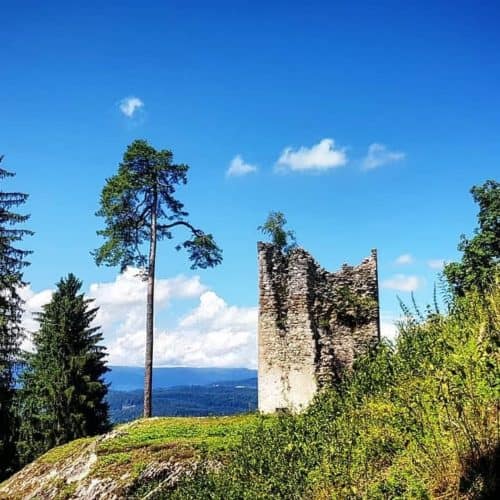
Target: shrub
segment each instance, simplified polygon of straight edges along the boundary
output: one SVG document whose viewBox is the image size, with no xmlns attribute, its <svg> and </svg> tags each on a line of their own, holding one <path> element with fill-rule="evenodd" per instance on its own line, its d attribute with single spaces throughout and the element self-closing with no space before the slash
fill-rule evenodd
<svg viewBox="0 0 500 500">
<path fill-rule="evenodd" d="M 486 498 L 499 493 L 495 475 L 499 462 L 498 408 L 500 371 L 499 367 L 500 293 L 498 285 L 486 300 L 473 291 L 458 301 L 449 316 L 430 313 L 421 319 L 409 318 L 399 326 L 400 333 L 395 346 L 384 342 L 357 363 L 356 370 L 337 387 L 323 391 L 307 411 L 299 415 L 282 415 L 270 424 L 257 426 L 245 436 L 238 452 L 233 455 L 227 466 L 216 472 L 201 468 L 194 477 L 184 482 L 169 498 L 251 499 L 348 498 L 420 498 L 443 497 Z"/>
</svg>

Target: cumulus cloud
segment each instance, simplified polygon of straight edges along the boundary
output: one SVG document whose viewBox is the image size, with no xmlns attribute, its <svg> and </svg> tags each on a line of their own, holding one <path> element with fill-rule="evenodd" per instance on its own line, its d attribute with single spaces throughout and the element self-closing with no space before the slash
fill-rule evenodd
<svg viewBox="0 0 500 500">
<path fill-rule="evenodd" d="M 256 357 L 257 307 L 240 307 L 227 304 L 222 298 L 202 284 L 198 276 L 188 277 L 180 275 L 176 277 L 156 280 L 155 297 L 156 316 L 154 362 L 156 366 L 229 367 L 256 367 Z M 87 297 L 95 299 L 95 305 L 100 307 L 95 323 L 101 326 L 104 334 L 104 342 L 108 351 L 108 363 L 116 365 L 142 365 L 144 361 L 146 282 L 142 280 L 138 269 L 129 268 L 112 282 L 91 283 Z M 53 290 L 46 290 L 36 293 L 29 286 L 20 291 L 25 301 L 24 327 L 31 331 L 37 330 L 37 324 L 32 314 L 41 310 L 42 305 L 50 301 Z M 172 328 L 167 328 L 162 312 L 168 310 L 173 301 L 197 300 L 197 304 L 185 314 L 175 320 Z M 28 339 L 24 347 L 30 349 L 32 344 Z"/>
<path fill-rule="evenodd" d="M 412 264 L 414 261 L 414 259 L 412 255 L 410 254 L 401 254 L 395 261 L 395 263 L 398 265 L 405 265 Z"/>
<path fill-rule="evenodd" d="M 396 151 L 391 151 L 383 144 L 377 143 L 373 143 L 369 146 L 367 154 L 363 160 L 362 165 L 364 170 L 370 170 L 387 164 L 392 163 L 403 160 L 406 156 L 405 153 Z"/>
<path fill-rule="evenodd" d="M 198 306 L 177 322 L 176 326 L 169 330 L 158 329 L 155 336 L 154 362 L 156 366 L 185 366 L 208 367 L 212 366 L 227 367 L 256 367 L 256 345 L 257 307 L 243 308 L 229 305 L 213 291 L 206 291 L 200 296 Z M 110 363 L 117 364 L 143 364 L 145 331 L 141 328 L 121 334 L 109 345 Z"/>
<path fill-rule="evenodd" d="M 124 273 L 118 275 L 113 282 L 91 284 L 89 288 L 89 296 L 95 299 L 97 304 L 100 308 L 96 320 L 105 329 L 119 322 L 121 330 L 128 330 L 144 320 L 147 283 L 142 279 L 140 270 L 129 266 Z M 198 297 L 207 287 L 202 285 L 198 276 L 188 277 L 180 275 L 173 278 L 156 280 L 155 293 L 155 305 L 158 310 L 167 307 L 172 299 L 190 299 Z"/>
<path fill-rule="evenodd" d="M 416 291 L 422 284 L 423 286 L 423 281 L 419 277 L 412 275 L 397 274 L 392 277 L 383 281 L 381 286 L 384 288 L 407 292 Z"/>
<path fill-rule="evenodd" d="M 284 149 L 276 164 L 276 171 L 311 171 L 322 172 L 334 168 L 340 167 L 346 164 L 348 159 L 344 148 L 336 148 L 334 140 L 330 138 L 324 138 L 319 143 L 309 148 L 304 146 L 297 149 L 290 147 Z"/>
<path fill-rule="evenodd" d="M 257 166 L 244 162 L 244 161 L 241 155 L 236 155 L 232 160 L 226 172 L 226 176 L 229 177 L 245 176 L 246 175 L 257 171 Z"/>
<path fill-rule="evenodd" d="M 38 323 L 36 320 L 36 314 L 42 311 L 42 306 L 48 303 L 52 299 L 53 290 L 49 289 L 46 289 L 39 292 L 34 292 L 29 284 L 19 290 L 19 294 L 24 302 L 24 312 L 22 320 L 22 325 L 26 332 L 26 336 L 22 344 L 22 349 L 29 351 L 33 351 L 32 336 L 32 332 L 36 331 L 38 327 Z"/>
<path fill-rule="evenodd" d="M 383 338 L 387 338 L 388 340 L 393 341 L 397 338 L 398 332 L 397 326 L 396 325 L 394 321 L 381 321 L 380 325 L 381 331 L 381 335 Z"/>
<path fill-rule="evenodd" d="M 121 100 L 119 104 L 119 108 L 122 113 L 128 118 L 132 118 L 136 112 L 140 109 L 144 107 L 143 101 L 137 97 L 131 96 Z"/>
<path fill-rule="evenodd" d="M 430 269 L 437 270 L 442 270 L 445 264 L 445 260 L 443 259 L 431 259 L 427 261 L 427 264 Z"/>
<path fill-rule="evenodd" d="M 380 322 L 381 337 L 389 340 L 393 342 L 397 339 L 398 333 L 397 323 L 401 318 L 397 315 L 390 311 L 381 311 Z"/>
</svg>

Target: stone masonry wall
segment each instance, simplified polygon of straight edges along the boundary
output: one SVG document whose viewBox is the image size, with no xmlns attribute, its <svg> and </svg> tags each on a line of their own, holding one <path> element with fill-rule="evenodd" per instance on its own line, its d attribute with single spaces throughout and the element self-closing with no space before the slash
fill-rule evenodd
<svg viewBox="0 0 500 500">
<path fill-rule="evenodd" d="M 282 410 L 298 411 L 309 404 L 317 390 L 339 380 L 344 370 L 352 367 L 355 357 L 379 341 L 379 307 L 376 251 L 372 250 L 371 255 L 357 266 L 344 265 L 339 271 L 331 273 L 321 268 L 309 253 L 300 248 L 293 249 L 289 254 L 284 254 L 273 244 L 258 243 L 259 272 L 259 312 L 258 335 L 259 358 L 258 383 L 259 410 L 266 413 Z"/>
</svg>

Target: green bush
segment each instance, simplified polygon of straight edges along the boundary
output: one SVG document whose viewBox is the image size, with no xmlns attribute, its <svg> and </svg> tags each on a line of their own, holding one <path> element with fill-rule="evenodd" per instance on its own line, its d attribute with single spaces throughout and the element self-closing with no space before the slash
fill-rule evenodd
<svg viewBox="0 0 500 500">
<path fill-rule="evenodd" d="M 358 362 L 354 371 L 339 387 L 321 393 L 307 411 L 299 415 L 285 415 L 257 426 L 246 434 L 238 451 L 232 455 L 228 464 L 217 471 L 202 467 L 194 477 L 185 481 L 173 492 L 164 492 L 164 498 L 199 499 L 266 499 L 389 498 L 394 499 L 457 498 L 487 498 L 499 493 L 495 472 L 499 465 L 498 413 L 500 380 L 499 360 L 500 292 L 497 286 L 487 299 L 472 292 L 456 302 L 453 311 L 447 316 L 431 313 L 421 319 L 409 318 L 399 326 L 400 333 L 395 346 L 383 341 L 373 352 Z"/>
</svg>

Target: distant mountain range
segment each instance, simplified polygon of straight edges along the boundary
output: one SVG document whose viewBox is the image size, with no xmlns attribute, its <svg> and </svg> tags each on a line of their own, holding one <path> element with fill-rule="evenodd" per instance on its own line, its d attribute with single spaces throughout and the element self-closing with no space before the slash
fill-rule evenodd
<svg viewBox="0 0 500 500">
<path fill-rule="evenodd" d="M 257 377 L 257 370 L 242 368 L 199 368 L 177 367 L 159 367 L 153 369 L 153 389 L 161 389 L 182 386 L 204 386 L 212 384 L 219 384 L 225 382 L 233 382 L 248 379 L 253 379 Z M 144 368 L 140 367 L 122 366 L 109 366 L 110 370 L 106 375 L 106 382 L 110 383 L 110 390 L 115 391 L 133 391 L 143 388 L 144 378 Z"/>
<path fill-rule="evenodd" d="M 223 381 L 207 385 L 200 385 L 180 386 L 168 388 L 158 388 L 153 390 L 153 416 L 187 416 L 230 415 L 255 411 L 257 406 L 257 378 L 229 381 Z M 141 417 L 143 412 L 143 389 L 128 391 L 119 391 L 109 390 L 107 398 L 110 409 L 110 416 L 113 423 L 125 422 Z"/>
</svg>

